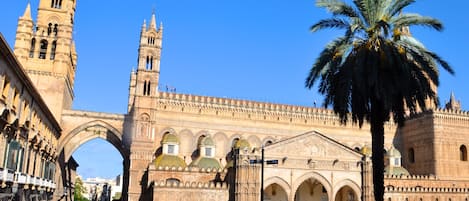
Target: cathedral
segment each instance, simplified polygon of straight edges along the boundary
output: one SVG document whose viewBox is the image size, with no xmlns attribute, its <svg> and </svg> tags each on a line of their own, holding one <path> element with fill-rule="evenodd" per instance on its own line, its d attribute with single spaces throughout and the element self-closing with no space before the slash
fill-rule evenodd
<svg viewBox="0 0 469 201">
<path fill-rule="evenodd" d="M 14 47 L 10 47 L 0 33 L 0 200 L 37 201 L 41 200 L 70 201 L 74 199 L 74 183 L 77 165 L 72 154 L 79 146 L 95 138 L 105 139 L 119 151 L 123 158 L 123 201 L 181 201 L 185 200 L 204 201 L 373 201 L 371 137 L 368 124 L 362 128 L 350 123 L 343 126 L 333 111 L 323 108 L 297 106 L 245 100 L 165 92 L 158 89 L 163 35 L 163 24 L 158 23 L 154 14 L 141 27 L 139 44 L 137 69 L 130 71 L 127 114 L 115 114 L 96 111 L 73 110 L 75 72 L 78 58 L 73 37 L 76 0 L 40 0 L 34 20 L 29 3 L 19 18 Z M 401 128 L 389 121 L 385 126 L 385 201 L 467 201 L 469 197 L 469 166 L 467 148 L 469 144 L 469 112 L 461 110 L 460 103 L 452 94 L 449 102 L 442 108 L 435 107 L 406 119 L 405 126 Z"/>
</svg>

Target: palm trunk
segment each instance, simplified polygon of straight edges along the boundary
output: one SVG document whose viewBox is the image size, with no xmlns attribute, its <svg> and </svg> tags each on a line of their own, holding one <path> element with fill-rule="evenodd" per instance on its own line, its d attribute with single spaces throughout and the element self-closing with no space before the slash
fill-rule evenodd
<svg viewBox="0 0 469 201">
<path fill-rule="evenodd" d="M 383 114 L 384 110 L 381 103 L 376 103 L 372 105 L 371 117 L 370 119 L 371 123 L 372 147 L 373 183 L 374 191 L 374 195 L 375 201 L 383 201 L 384 197 L 384 123 L 385 119 Z"/>
</svg>

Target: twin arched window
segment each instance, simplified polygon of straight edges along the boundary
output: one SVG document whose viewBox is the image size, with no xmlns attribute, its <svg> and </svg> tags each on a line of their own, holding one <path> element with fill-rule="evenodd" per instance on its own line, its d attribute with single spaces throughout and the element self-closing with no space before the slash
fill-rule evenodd
<svg viewBox="0 0 469 201">
<path fill-rule="evenodd" d="M 143 91 L 143 95 L 145 96 L 149 96 L 151 91 L 151 82 L 149 81 L 144 81 Z"/>
<path fill-rule="evenodd" d="M 149 57 L 151 56 L 147 56 L 146 61 L 146 70 L 152 70 L 153 66 L 153 56 Z"/>
<path fill-rule="evenodd" d="M 62 0 L 51 0 L 51 8 L 53 8 L 60 9 L 62 6 Z"/>
</svg>

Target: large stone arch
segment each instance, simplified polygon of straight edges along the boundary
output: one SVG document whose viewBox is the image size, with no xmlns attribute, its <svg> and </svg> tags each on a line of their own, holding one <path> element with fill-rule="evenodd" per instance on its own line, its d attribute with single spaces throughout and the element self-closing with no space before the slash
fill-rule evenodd
<svg viewBox="0 0 469 201">
<path fill-rule="evenodd" d="M 279 177 L 275 176 L 276 177 L 271 177 L 265 180 L 264 183 L 264 189 L 268 187 L 269 185 L 276 184 L 282 187 L 285 192 L 286 192 L 288 198 L 289 197 L 290 197 L 291 192 L 291 188 L 290 184 L 283 179 Z"/>
<path fill-rule="evenodd" d="M 334 200 L 339 190 L 340 190 L 344 187 L 348 187 L 352 189 L 357 197 L 357 200 L 360 200 L 361 190 L 360 185 L 359 185 L 355 182 L 349 179 L 345 179 L 340 181 L 335 184 L 333 190 L 334 188 L 333 196 L 334 194 Z"/>
<path fill-rule="evenodd" d="M 333 194 L 332 193 L 332 186 L 330 182 L 331 181 L 328 181 L 326 177 L 325 177 L 321 174 L 317 172 L 308 172 L 297 178 L 294 182 L 292 186 L 291 196 L 294 196 L 296 192 L 300 186 L 304 182 L 309 179 L 311 179 L 311 178 L 316 180 L 322 184 L 326 190 L 329 198 L 332 198 Z"/>
<path fill-rule="evenodd" d="M 122 156 L 125 161 L 128 157 L 128 148 L 126 148 L 122 142 L 123 138 L 123 134 L 118 130 L 110 124 L 104 121 L 100 120 L 94 120 L 80 125 L 64 135 L 60 142 L 58 147 L 61 152 L 63 152 L 66 162 L 68 160 L 76 149 L 83 144 L 91 140 L 96 138 L 100 138 L 105 140 L 112 144 L 119 152 Z"/>
</svg>

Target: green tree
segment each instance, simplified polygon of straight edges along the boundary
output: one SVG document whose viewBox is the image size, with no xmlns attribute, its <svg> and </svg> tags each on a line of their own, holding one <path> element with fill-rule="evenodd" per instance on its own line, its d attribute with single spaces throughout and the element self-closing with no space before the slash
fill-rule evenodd
<svg viewBox="0 0 469 201">
<path fill-rule="evenodd" d="M 345 30 L 345 34 L 329 43 L 321 53 L 313 65 L 305 82 L 306 88 L 312 88 L 319 79 L 319 92 L 325 96 L 324 103 L 326 107 L 331 105 L 343 124 L 347 123 L 350 119 L 361 127 L 364 121 L 370 122 L 372 139 L 372 154 L 374 193 L 376 201 L 382 201 L 384 193 L 384 123 L 392 118 L 399 126 L 403 125 L 407 109 L 411 114 L 417 112 L 418 108 L 425 110 L 427 100 L 431 101 L 438 106 L 438 99 L 434 90 L 439 83 L 439 76 L 438 65 L 453 75 L 454 73 L 449 64 L 436 54 L 428 50 L 408 32 L 409 26 L 420 25 L 429 27 L 441 32 L 443 25 L 436 19 L 413 13 L 401 13 L 404 8 L 415 2 L 415 0 L 353 0 L 353 4 L 348 4 L 340 0 L 316 0 L 316 6 L 327 9 L 334 16 L 319 21 L 310 28 L 312 32 L 328 28 L 336 28 Z"/>
<path fill-rule="evenodd" d="M 74 198 L 75 201 L 90 201 L 82 195 L 85 193 L 86 193 L 86 189 L 83 185 L 81 178 L 77 177 L 75 181 Z"/>
</svg>

